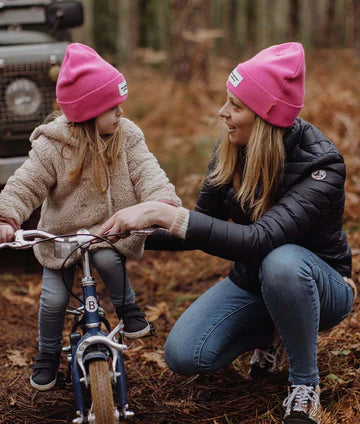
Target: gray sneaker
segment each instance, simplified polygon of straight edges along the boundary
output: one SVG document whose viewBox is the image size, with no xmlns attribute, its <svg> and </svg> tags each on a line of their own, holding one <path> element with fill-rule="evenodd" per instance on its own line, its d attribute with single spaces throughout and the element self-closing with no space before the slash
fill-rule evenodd
<svg viewBox="0 0 360 424">
<path fill-rule="evenodd" d="M 292 385 L 289 389 L 289 393 L 283 403 L 283 405 L 286 410 L 283 420 L 283 424 L 320 424 L 321 422 L 320 388 L 319 385 L 315 386 L 311 385 L 310 386 L 304 385 Z"/>
<path fill-rule="evenodd" d="M 280 338 L 277 335 L 272 346 L 266 349 L 255 349 L 250 361 L 250 365 L 249 374 L 250 378 L 255 379 L 262 378 L 270 374 L 281 371 L 285 363 L 287 358 L 285 350 Z"/>
</svg>

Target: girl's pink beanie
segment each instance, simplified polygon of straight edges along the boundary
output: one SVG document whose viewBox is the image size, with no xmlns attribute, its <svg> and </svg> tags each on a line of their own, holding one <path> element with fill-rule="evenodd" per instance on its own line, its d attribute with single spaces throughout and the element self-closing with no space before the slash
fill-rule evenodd
<svg viewBox="0 0 360 424">
<path fill-rule="evenodd" d="M 91 48 L 85 45 L 78 43 L 72 43 L 67 47 L 64 59 L 58 77 L 56 88 L 57 101 L 66 117 L 72 122 L 83 122 L 95 117 L 125 101 L 128 94 L 127 83 L 122 73 L 103 59 Z"/>
<path fill-rule="evenodd" d="M 304 104 L 305 86 L 305 57 L 302 44 L 294 42 L 290 42 L 265 48 L 248 61 L 239 64 L 231 73 L 226 83 L 227 88 L 256 114 L 272 125 L 280 127 L 288 127 L 292 125 Z"/>
</svg>

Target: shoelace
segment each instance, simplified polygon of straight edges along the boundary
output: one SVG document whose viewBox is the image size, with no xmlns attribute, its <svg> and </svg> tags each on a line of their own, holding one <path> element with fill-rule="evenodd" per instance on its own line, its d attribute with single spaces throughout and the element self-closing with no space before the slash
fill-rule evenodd
<svg viewBox="0 0 360 424">
<path fill-rule="evenodd" d="M 276 360 L 275 354 L 271 353 L 270 350 L 267 350 L 255 349 L 254 353 L 251 359 L 251 364 L 258 363 L 261 368 L 265 368 L 266 364 L 269 363 L 274 364 Z"/>
<path fill-rule="evenodd" d="M 284 364 L 281 358 L 281 353 L 278 347 L 275 351 L 271 348 L 266 350 L 256 349 L 255 350 L 250 362 L 251 365 L 257 363 L 258 363 L 261 368 L 265 368 L 267 364 L 270 364 L 269 372 L 275 371 L 279 367 Z"/>
<path fill-rule="evenodd" d="M 283 400 L 283 405 L 287 410 L 290 409 L 297 412 L 303 412 L 308 413 L 308 408 L 310 404 L 312 410 L 316 411 L 319 403 L 319 395 L 315 391 L 314 386 L 298 385 L 291 385 L 291 391 L 284 401 Z"/>
</svg>

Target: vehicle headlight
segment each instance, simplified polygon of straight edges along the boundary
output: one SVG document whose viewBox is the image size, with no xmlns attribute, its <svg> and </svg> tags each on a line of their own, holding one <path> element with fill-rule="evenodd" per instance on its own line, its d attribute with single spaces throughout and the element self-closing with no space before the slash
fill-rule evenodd
<svg viewBox="0 0 360 424">
<path fill-rule="evenodd" d="M 41 94 L 39 89 L 36 84 L 32 81 L 24 78 L 20 78 L 12 82 L 7 88 L 5 94 L 5 98 L 6 104 L 8 108 L 12 113 L 23 116 L 30 115 L 36 112 L 40 106 L 41 102 Z"/>
</svg>

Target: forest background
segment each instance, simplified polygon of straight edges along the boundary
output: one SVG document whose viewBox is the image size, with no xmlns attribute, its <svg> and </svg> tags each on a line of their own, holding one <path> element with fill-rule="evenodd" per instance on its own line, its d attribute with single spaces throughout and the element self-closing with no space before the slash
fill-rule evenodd
<svg viewBox="0 0 360 424">
<path fill-rule="evenodd" d="M 82 27 L 73 31 L 74 40 L 91 45 L 125 74 L 130 95 L 124 106 L 126 115 L 142 128 L 149 146 L 175 186 L 186 207 L 192 208 L 196 201 L 211 153 L 223 130 L 217 112 L 225 99 L 225 82 L 229 73 L 237 63 L 250 57 L 259 50 L 275 43 L 300 40 L 305 46 L 307 66 L 305 106 L 300 116 L 316 125 L 334 142 L 345 158 L 347 173 L 344 223 L 353 252 L 353 280 L 360 287 L 360 0 L 83 0 L 86 21 Z M 165 424 L 272 424 L 281 422 L 283 411 L 281 404 L 287 389 L 287 370 L 260 381 L 250 381 L 247 376 L 249 354 L 243 355 L 226 368 L 212 375 L 189 378 L 177 375 L 168 370 L 163 359 L 163 346 L 167 335 L 179 315 L 205 290 L 228 273 L 230 262 L 196 251 L 192 252 L 146 252 L 140 262 L 129 261 L 128 270 L 139 301 L 157 328 L 157 337 L 134 341 L 126 355 L 129 405 L 137 413 L 128 423 Z M 0 424 L 47 424 L 71 422 L 74 417 L 74 398 L 68 385 L 59 385 L 54 391 L 43 393 L 34 392 L 28 383 L 30 358 L 36 353 L 38 300 L 41 287 L 40 267 L 17 253 L 7 258 L 0 277 L 0 319 L 3 324 L 0 340 Z M 318 342 L 324 424 L 360 422 L 360 306 L 357 298 L 352 314 L 333 330 L 321 334 Z M 99 283 L 100 297 L 112 323 L 116 324 L 116 318 L 106 291 Z"/>
</svg>

